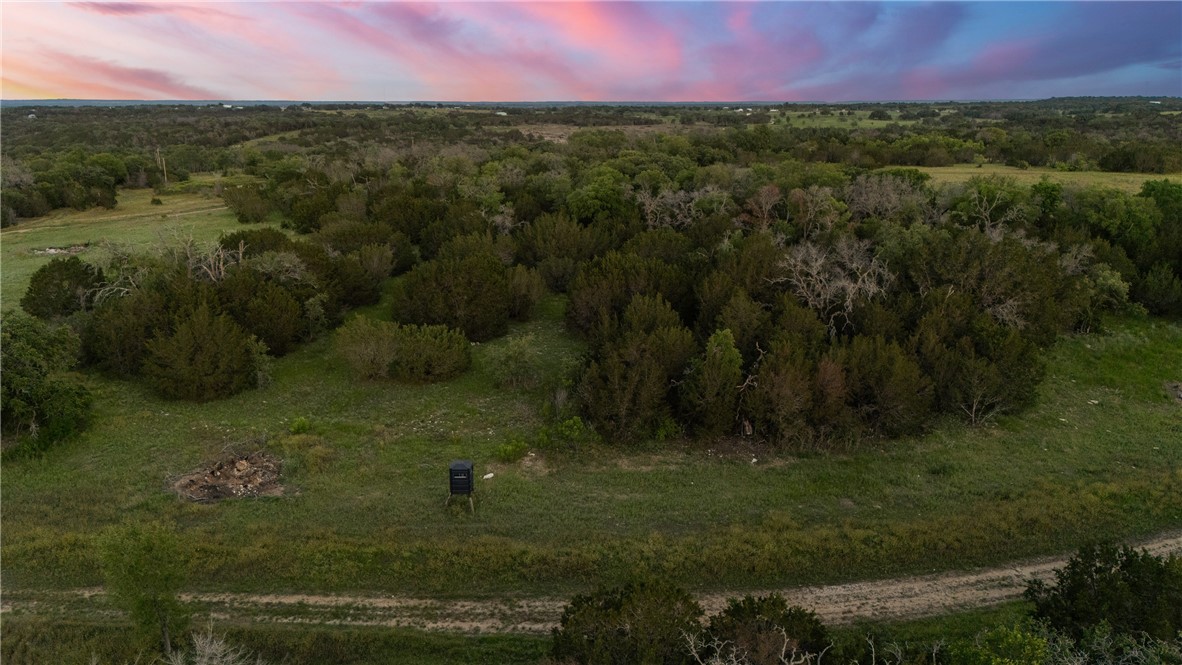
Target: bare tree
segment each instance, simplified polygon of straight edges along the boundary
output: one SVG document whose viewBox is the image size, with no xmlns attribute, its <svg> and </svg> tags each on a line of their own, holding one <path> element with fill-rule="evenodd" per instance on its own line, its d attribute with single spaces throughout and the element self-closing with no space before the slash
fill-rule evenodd
<svg viewBox="0 0 1182 665">
<path fill-rule="evenodd" d="M 666 227 L 673 228 L 684 228 L 690 226 L 705 215 L 719 210 L 725 203 L 715 200 L 720 191 L 711 184 L 703 188 L 691 191 L 664 189 L 655 194 L 643 189 L 636 192 L 635 196 L 645 216 L 647 227 L 652 228 Z"/>
<path fill-rule="evenodd" d="M 870 250 L 870 241 L 842 235 L 832 247 L 824 247 L 809 240 L 790 247 L 779 263 L 785 277 L 773 278 L 773 282 L 786 281 L 789 289 L 807 306 L 819 313 L 833 336 L 838 332 L 840 319 L 843 327 L 848 326 L 854 309 L 860 300 L 870 300 L 884 294 L 895 277 Z"/>
<path fill-rule="evenodd" d="M 752 665 L 752 661 L 747 653 L 730 642 L 716 637 L 708 638 L 702 635 L 683 633 L 689 654 L 698 665 Z M 821 665 L 825 653 L 829 651 L 832 645 L 828 646 L 819 653 L 810 653 L 797 650 L 794 641 L 790 639 L 784 630 L 777 629 L 782 639 L 776 661 L 777 665 Z"/>
<path fill-rule="evenodd" d="M 779 219 L 775 209 L 784 201 L 779 187 L 774 184 L 769 184 L 762 187 L 746 202 L 745 211 L 740 217 L 740 221 L 755 231 L 762 231 L 770 228 L 773 223 Z"/>
</svg>

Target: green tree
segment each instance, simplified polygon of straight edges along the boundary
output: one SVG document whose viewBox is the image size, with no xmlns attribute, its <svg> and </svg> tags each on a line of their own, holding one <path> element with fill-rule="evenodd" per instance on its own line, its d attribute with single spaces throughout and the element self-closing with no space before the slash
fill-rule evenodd
<svg viewBox="0 0 1182 665">
<path fill-rule="evenodd" d="M 93 292 L 104 280 L 103 270 L 82 262 L 76 255 L 65 258 L 56 258 L 41 267 L 31 275 L 29 286 L 20 302 L 22 308 L 35 316 L 45 319 L 68 316 L 70 314 L 87 308 L 93 300 Z"/>
<path fill-rule="evenodd" d="M 723 329 L 716 332 L 707 340 L 704 353 L 695 359 L 689 368 L 687 380 L 683 384 L 683 402 L 690 417 L 698 426 L 703 434 L 710 435 L 722 434 L 734 429 L 736 420 L 736 409 L 742 377 L 742 358 L 735 346 L 734 338 L 729 329 Z"/>
<path fill-rule="evenodd" d="M 640 582 L 575 596 L 564 609 L 558 628 L 553 629 L 551 655 L 559 662 L 574 662 L 583 665 L 676 665 L 692 662 L 686 648 L 685 635 L 697 633 L 700 629 L 698 622 L 703 612 L 700 606 L 683 590 L 656 582 Z"/>
<path fill-rule="evenodd" d="M 1164 558 L 1126 546 L 1094 545 L 1080 549 L 1063 568 L 1056 571 L 1053 585 L 1037 580 L 1030 581 L 1024 596 L 1035 605 L 1033 616 L 1078 640 L 1103 622 L 1108 624 L 1114 632 L 1127 634 L 1144 633 L 1151 637 L 1166 640 L 1176 637 L 1182 629 L 1182 558 L 1175 555 Z"/>
<path fill-rule="evenodd" d="M 127 523 L 117 527 L 110 527 L 100 534 L 96 544 L 107 591 L 115 602 L 127 611 L 140 634 L 146 638 L 158 639 L 165 654 L 172 653 L 172 640 L 186 629 L 189 617 L 178 597 L 187 576 L 187 559 L 175 529 L 159 523 Z"/>
<path fill-rule="evenodd" d="M 35 449 L 43 449 L 49 444 L 84 429 L 89 419 L 92 400 L 89 392 L 78 380 L 62 374 L 76 363 L 80 344 L 77 336 L 68 326 L 53 326 L 22 312 L 9 312 L 0 323 L 0 404 L 0 424 L 6 434 L 27 434 Z"/>
<path fill-rule="evenodd" d="M 750 665 L 780 665 L 782 655 L 821 654 L 831 645 L 826 629 L 814 612 L 795 606 L 790 606 L 781 595 L 772 594 L 758 597 L 748 595 L 738 599 L 730 599 L 722 612 L 711 617 L 707 631 L 716 644 L 726 644 L 733 654 L 744 654 Z"/>
<path fill-rule="evenodd" d="M 195 309 L 178 314 L 174 330 L 170 333 L 161 332 L 147 343 L 144 373 L 150 384 L 163 395 L 170 398 L 206 401 L 228 396 L 258 384 L 256 356 L 259 344 L 227 315 L 218 313 L 206 302 L 201 302 Z"/>
</svg>

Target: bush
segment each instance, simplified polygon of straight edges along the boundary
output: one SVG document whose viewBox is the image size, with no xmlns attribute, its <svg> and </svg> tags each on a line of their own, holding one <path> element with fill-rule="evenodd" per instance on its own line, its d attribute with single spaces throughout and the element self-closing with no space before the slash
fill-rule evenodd
<svg viewBox="0 0 1182 665">
<path fill-rule="evenodd" d="M 415 382 L 429 382 L 445 380 L 461 374 L 469 368 L 471 360 L 469 342 L 462 334 L 445 326 L 416 326 L 377 321 L 357 315 L 338 330 L 336 338 L 336 350 L 359 377 L 365 379 L 392 378 Z"/>
<path fill-rule="evenodd" d="M 267 227 L 257 229 L 240 231 L 222 235 L 218 241 L 219 245 L 225 249 L 233 251 L 242 248 L 244 257 L 253 257 L 269 252 L 285 251 L 291 248 L 293 241 L 283 232 L 274 228 Z"/>
<path fill-rule="evenodd" d="M 265 278 L 261 273 L 246 267 L 238 267 L 218 284 L 218 295 L 226 310 L 245 331 L 259 338 L 274 356 L 283 356 L 294 348 L 307 327 L 300 304 L 287 289 Z"/>
<path fill-rule="evenodd" d="M 529 449 L 529 445 L 523 441 L 518 440 L 498 445 L 494 452 L 494 456 L 497 461 L 504 463 L 510 463 L 515 462 L 525 456 Z"/>
<path fill-rule="evenodd" d="M 390 367 L 397 353 L 397 341 L 399 327 L 395 324 L 373 320 L 364 316 L 354 316 L 336 331 L 335 346 L 337 352 L 351 368 L 356 376 L 363 379 L 388 378 Z"/>
<path fill-rule="evenodd" d="M 545 364 L 542 352 L 537 346 L 537 339 L 532 333 L 511 337 L 503 346 L 487 349 L 486 354 L 486 362 L 493 377 L 494 384 L 499 388 L 517 390 L 531 390 L 540 386 L 544 378 Z"/>
<path fill-rule="evenodd" d="M 446 380 L 462 374 L 471 366 L 470 343 L 460 332 L 441 325 L 422 326 L 400 326 L 397 351 L 390 368 L 390 375 L 398 379 L 417 382 L 430 382 Z"/>
<path fill-rule="evenodd" d="M 56 258 L 41 267 L 31 276 L 29 286 L 20 302 L 22 308 L 35 316 L 45 319 L 68 316 L 73 313 L 87 308 L 93 300 L 92 291 L 105 280 L 102 270 L 83 262 L 76 255 L 65 258 Z"/>
<path fill-rule="evenodd" d="M 773 594 L 759 597 L 748 595 L 740 599 L 730 599 L 726 608 L 711 618 L 707 632 L 715 644 L 726 643 L 734 653 L 743 654 L 752 665 L 779 665 L 781 654 L 820 654 L 831 645 L 827 631 L 815 613 L 800 607 L 790 606 L 782 596 Z"/>
<path fill-rule="evenodd" d="M 24 313 L 15 312 L 5 315 L 0 325 L 0 401 L 0 421 L 4 432 L 11 434 L 29 434 L 32 449 L 43 449 L 51 443 L 69 436 L 84 429 L 89 419 L 92 400 L 89 391 L 77 380 L 61 374 L 76 362 L 80 344 L 77 335 L 67 326 L 51 326 Z"/>
<path fill-rule="evenodd" d="M 252 186 L 235 186 L 222 189 L 222 197 L 226 204 L 235 214 L 238 221 L 245 224 L 262 222 L 269 215 L 271 208 L 270 204 L 262 195 L 259 187 Z"/>
<path fill-rule="evenodd" d="M 534 270 L 518 265 L 508 270 L 506 274 L 508 282 L 509 296 L 509 316 L 516 321 L 526 321 L 531 318 L 536 305 L 545 294 L 545 283 L 541 276 Z"/>
<path fill-rule="evenodd" d="M 704 354 L 695 359 L 688 370 L 688 378 L 683 384 L 683 400 L 687 411 L 698 424 L 702 432 L 709 435 L 724 434 L 735 427 L 739 387 L 743 382 L 741 355 L 735 347 L 734 339 L 729 328 L 715 332 L 707 341 Z"/>
<path fill-rule="evenodd" d="M 110 298 L 97 307 L 83 331 L 83 349 L 86 362 L 108 373 L 123 377 L 136 376 L 142 371 L 146 342 L 152 338 L 157 329 L 164 326 L 168 317 L 168 304 L 162 294 L 145 288 L 123 297 Z"/>
<path fill-rule="evenodd" d="M 178 594 L 185 581 L 187 566 L 179 539 L 174 529 L 160 524 L 127 524 L 122 526 L 109 528 L 100 535 L 97 545 L 106 588 L 114 601 L 130 613 L 133 623 L 144 638 L 158 638 L 165 654 L 172 652 L 172 639 L 182 633 L 187 625 L 188 618 L 179 601 Z"/>
<path fill-rule="evenodd" d="M 1030 581 L 1024 596 L 1035 605 L 1033 616 L 1046 621 L 1049 626 L 1079 640 L 1090 630 L 1105 622 L 1117 634 L 1144 633 L 1153 638 L 1165 640 L 1174 638 L 1182 629 L 1182 557 L 1161 558 L 1126 546 L 1096 545 L 1082 548 L 1070 559 L 1065 567 L 1056 571 L 1053 586 L 1038 580 Z"/>
<path fill-rule="evenodd" d="M 571 661 L 582 664 L 626 665 L 675 664 L 692 662 L 686 648 L 685 634 L 694 635 L 701 629 L 698 623 L 702 608 L 684 590 L 654 582 L 642 582 L 609 589 L 601 589 L 589 595 L 578 595 L 564 608 L 559 627 L 552 630 L 552 657 L 559 661 Z"/>
<path fill-rule="evenodd" d="M 163 395 L 170 398 L 206 401 L 228 396 L 257 385 L 258 375 L 256 371 L 255 341 L 227 315 L 215 313 L 208 303 L 202 302 L 194 310 L 178 315 L 174 332 L 159 334 L 147 343 L 144 372 L 150 384 Z"/>
</svg>

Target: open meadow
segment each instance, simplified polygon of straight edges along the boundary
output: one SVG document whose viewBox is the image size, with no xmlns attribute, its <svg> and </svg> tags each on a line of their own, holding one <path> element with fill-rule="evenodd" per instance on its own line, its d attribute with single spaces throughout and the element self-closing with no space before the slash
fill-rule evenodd
<svg viewBox="0 0 1182 665">
<path fill-rule="evenodd" d="M 193 553 L 191 587 L 196 590 L 340 592 L 358 590 L 456 595 L 570 593 L 640 574 L 658 574 L 700 591 L 825 582 L 988 565 L 1018 557 L 1061 552 L 1093 539 L 1138 537 L 1182 525 L 1182 464 L 1180 407 L 1164 388 L 1182 368 L 1182 326 L 1157 320 L 1112 319 L 1104 332 L 1067 338 L 1054 347 L 1036 408 L 981 428 L 943 420 L 922 437 L 883 442 L 848 454 L 789 455 L 736 438 L 674 446 L 658 443 L 611 450 L 583 433 L 578 423 L 548 421 L 544 393 L 495 389 L 487 358 L 517 336 L 531 335 L 552 379 L 569 372 L 582 348 L 562 327 L 563 297 L 549 297 L 535 321 L 515 325 L 508 336 L 473 347 L 474 370 L 455 380 L 425 386 L 355 380 L 332 350 L 330 334 L 275 362 L 271 386 L 205 404 L 165 401 L 141 386 L 88 373 L 84 379 L 97 398 L 92 428 L 38 458 L 4 460 L 5 589 L 65 589 L 101 583 L 91 541 L 102 528 L 126 520 L 163 519 L 177 524 Z M 36 247 L 77 245 L 118 232 L 131 241 L 150 242 L 159 226 L 151 215 L 104 219 L 73 213 L 4 232 L 6 304 L 17 300 Z M 284 496 L 195 504 L 176 498 L 169 481 L 231 451 L 250 452 L 260 448 L 283 459 Z M 475 514 L 455 505 L 444 508 L 446 463 L 455 458 L 473 459 L 479 476 Z M 204 211 L 191 199 L 194 233 L 211 237 L 234 226 L 225 211 Z M 356 314 L 381 318 L 389 307 L 380 303 Z"/>
<path fill-rule="evenodd" d="M 1145 181 L 1166 179 L 1176 182 L 1182 180 L 1182 173 L 1162 174 L 1127 173 L 1092 171 L 1068 171 L 1047 167 L 1030 167 L 1025 169 L 998 164 L 960 164 L 952 166 L 932 167 L 912 167 L 931 176 L 931 182 L 935 184 L 961 183 L 975 177 L 999 176 L 1012 179 L 1021 186 L 1031 186 L 1045 178 L 1068 187 L 1085 187 L 1098 186 L 1112 188 L 1132 194 L 1139 192 Z"/>
</svg>

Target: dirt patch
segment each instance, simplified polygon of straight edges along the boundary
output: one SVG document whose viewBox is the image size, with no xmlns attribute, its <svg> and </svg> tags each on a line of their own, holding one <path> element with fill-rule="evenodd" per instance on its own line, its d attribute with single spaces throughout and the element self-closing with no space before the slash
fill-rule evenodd
<svg viewBox="0 0 1182 665">
<path fill-rule="evenodd" d="M 1182 382 L 1172 381 L 1174 382 L 1168 381 L 1163 384 L 1163 387 L 1168 395 L 1174 399 L 1177 403 L 1182 403 Z"/>
<path fill-rule="evenodd" d="M 70 256 L 79 254 L 88 249 L 88 244 L 76 245 L 65 247 L 50 247 L 39 249 L 33 249 L 32 254 L 39 256 Z"/>
<path fill-rule="evenodd" d="M 238 497 L 283 496 L 284 489 L 280 482 L 280 461 L 264 452 L 258 451 L 248 454 L 233 454 L 180 477 L 172 483 L 172 489 L 182 498 L 196 502 L 209 502 Z"/>
</svg>

